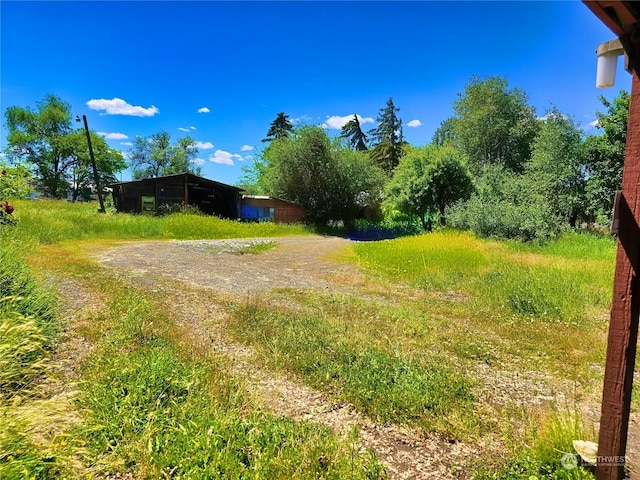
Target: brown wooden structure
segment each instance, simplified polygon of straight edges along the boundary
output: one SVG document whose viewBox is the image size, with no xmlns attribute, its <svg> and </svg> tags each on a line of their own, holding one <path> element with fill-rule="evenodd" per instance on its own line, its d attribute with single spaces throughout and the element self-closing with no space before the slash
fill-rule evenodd
<svg viewBox="0 0 640 480">
<path fill-rule="evenodd" d="M 619 1 L 584 1 L 587 7 L 618 36 L 629 59 L 628 67 L 633 74 L 625 159 L 623 171 L 622 190 L 616 201 L 617 207 L 614 216 L 618 221 L 617 255 L 609 330 L 601 412 L 596 478 L 600 480 L 622 480 L 625 475 L 625 459 L 638 334 L 638 321 L 640 313 L 640 213 L 640 33 L 638 26 L 640 6 L 637 2 Z"/>
<path fill-rule="evenodd" d="M 264 196 L 243 195 L 242 200 L 242 218 L 245 220 L 253 220 L 257 221 L 264 220 L 270 220 L 279 223 L 299 223 L 303 221 L 305 213 L 303 208 L 292 202 L 272 197 Z"/>
<path fill-rule="evenodd" d="M 110 185 L 115 205 L 118 212 L 155 214 L 162 205 L 182 204 L 195 206 L 204 213 L 231 219 L 237 219 L 240 215 L 241 195 L 242 189 L 211 180 L 188 173 L 178 174 L 117 183 Z"/>
</svg>

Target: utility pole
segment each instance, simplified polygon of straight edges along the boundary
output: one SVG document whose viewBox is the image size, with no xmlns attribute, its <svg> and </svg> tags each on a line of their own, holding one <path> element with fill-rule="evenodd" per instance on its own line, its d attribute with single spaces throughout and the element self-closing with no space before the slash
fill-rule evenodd
<svg viewBox="0 0 640 480">
<path fill-rule="evenodd" d="M 100 213 L 106 213 L 104 205 L 103 197 L 99 179 L 99 177 L 91 142 L 90 133 L 87 122 L 86 115 L 82 115 L 82 117 L 87 138 L 88 145 L 90 156 L 93 172 L 94 180 L 96 187 L 100 208 L 98 211 Z M 79 117 L 76 115 L 76 121 L 80 121 Z"/>
</svg>

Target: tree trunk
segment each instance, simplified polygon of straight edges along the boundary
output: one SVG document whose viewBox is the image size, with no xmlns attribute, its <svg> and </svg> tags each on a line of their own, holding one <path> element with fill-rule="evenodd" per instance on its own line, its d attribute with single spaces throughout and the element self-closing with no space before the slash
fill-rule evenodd
<svg viewBox="0 0 640 480">
<path fill-rule="evenodd" d="M 439 207 L 440 219 L 440 225 L 442 226 L 446 226 L 445 210 L 445 206 L 444 205 L 440 205 Z"/>
</svg>

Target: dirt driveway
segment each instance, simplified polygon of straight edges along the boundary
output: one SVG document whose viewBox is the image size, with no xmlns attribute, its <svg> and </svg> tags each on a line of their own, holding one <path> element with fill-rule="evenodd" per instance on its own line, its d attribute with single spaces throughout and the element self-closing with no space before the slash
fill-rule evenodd
<svg viewBox="0 0 640 480">
<path fill-rule="evenodd" d="M 377 424 L 359 413 L 349 404 L 337 403 L 322 392 L 307 387 L 296 377 L 265 370 L 257 361 L 251 348 L 234 342 L 222 331 L 220 322 L 211 322 L 210 317 L 225 314 L 214 305 L 202 305 L 203 297 L 180 288 L 185 283 L 197 288 L 207 288 L 226 295 L 246 297 L 276 288 L 311 289 L 358 294 L 365 284 L 365 276 L 354 266 L 330 260 L 349 244 L 349 240 L 335 237 L 301 236 L 272 239 L 255 239 L 130 242 L 102 252 L 97 257 L 101 264 L 113 269 L 115 275 L 130 279 L 166 294 L 166 298 L 187 295 L 183 302 L 172 303 L 172 313 L 181 326 L 193 330 L 194 336 L 228 357 L 234 374 L 241 378 L 267 409 L 276 414 L 299 420 L 315 421 L 332 427 L 336 432 L 346 435 L 355 427 L 359 429 L 360 447 L 364 450 L 373 449 L 393 479 L 439 479 L 470 478 L 463 465 L 476 452 L 467 445 L 434 436 L 428 436 L 394 426 Z M 260 254 L 241 254 L 248 247 L 274 241 L 278 246 Z M 367 283 L 367 294 L 388 294 L 384 287 Z"/>
<path fill-rule="evenodd" d="M 250 239 L 136 242 L 128 243 L 101 255 L 101 262 L 114 268 L 125 269 L 133 275 L 147 275 L 165 277 L 186 282 L 195 286 L 211 288 L 223 293 L 235 295 L 248 295 L 279 288 L 321 289 L 354 288 L 364 281 L 357 269 L 349 265 L 339 265 L 326 257 L 349 244 L 348 240 L 336 237 L 301 236 L 272 239 Z M 261 254 L 242 254 L 243 249 L 262 243 L 274 243 L 278 246 Z"/>
<path fill-rule="evenodd" d="M 277 414 L 300 420 L 308 420 L 322 423 L 345 435 L 356 425 L 360 430 L 360 445 L 363 450 L 373 449 L 393 479 L 432 479 L 471 478 L 465 465 L 479 453 L 473 446 L 388 425 L 377 424 L 359 413 L 349 404 L 337 403 L 322 392 L 308 388 L 296 377 L 267 370 L 259 364 L 252 349 L 231 340 L 225 333 L 220 321 L 211 321 L 211 318 L 224 316 L 224 310 L 182 287 L 186 284 L 197 290 L 202 288 L 233 297 L 248 297 L 277 288 L 311 289 L 357 295 L 378 296 L 388 299 L 390 291 L 407 287 L 373 284 L 355 265 L 335 261 L 349 244 L 348 240 L 335 237 L 302 236 L 268 239 L 254 239 L 129 242 L 96 254 L 98 261 L 119 276 L 130 279 L 166 294 L 166 298 L 184 297 L 182 302 L 171 302 L 171 311 L 180 325 L 193 331 L 193 336 L 229 358 L 234 374 L 243 380 L 266 408 Z M 491 378 L 500 376 L 493 373 L 484 377 L 490 391 L 499 391 L 508 396 L 521 395 L 524 400 L 533 396 L 530 380 L 520 373 L 516 382 L 491 384 Z M 259 254 L 241 253 L 256 244 L 276 242 L 276 247 Z"/>
</svg>

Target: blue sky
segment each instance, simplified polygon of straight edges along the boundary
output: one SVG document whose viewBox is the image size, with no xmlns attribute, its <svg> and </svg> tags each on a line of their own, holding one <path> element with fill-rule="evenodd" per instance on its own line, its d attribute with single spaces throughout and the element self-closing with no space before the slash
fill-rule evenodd
<svg viewBox="0 0 640 480">
<path fill-rule="evenodd" d="M 540 117 L 553 103 L 563 113 L 574 116 L 586 131 L 592 131 L 596 110 L 603 110 L 597 96 L 614 97 L 620 89 L 630 90 L 631 81 L 620 60 L 615 87 L 605 90 L 595 89 L 596 46 L 615 37 L 581 2 L 434 2 L 295 2 L 275 1 L 253 2 L 124 2 L 22 2 L 0 1 L 0 107 L 3 115 L 0 148 L 6 147 L 5 109 L 12 106 L 32 107 L 49 92 L 71 103 L 73 115 L 87 115 L 90 128 L 104 135 L 110 145 L 127 153 L 136 136 L 147 136 L 165 129 L 174 140 L 190 134 L 198 143 L 203 176 L 233 185 L 262 146 L 269 124 L 281 111 L 300 124 L 324 124 L 332 136 L 339 133 L 342 118 L 358 113 L 363 119 L 363 128 L 372 128 L 378 111 L 390 96 L 399 108 L 407 141 L 418 146 L 429 142 L 440 122 L 452 115 L 452 104 L 471 76 L 506 76 L 510 86 L 524 89 Z"/>
</svg>

